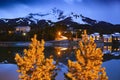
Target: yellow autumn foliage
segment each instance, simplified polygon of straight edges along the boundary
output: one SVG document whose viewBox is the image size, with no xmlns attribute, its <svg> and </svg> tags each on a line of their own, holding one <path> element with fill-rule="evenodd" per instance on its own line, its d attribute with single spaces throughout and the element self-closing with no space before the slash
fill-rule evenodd
<svg viewBox="0 0 120 80">
<path fill-rule="evenodd" d="M 76 61 L 77 62 L 74 62 L 70 60 L 68 60 L 68 66 L 69 70 L 67 74 L 66 73 L 67 78 L 71 79 L 72 80 L 108 80 L 108 78 L 105 71 L 105 68 L 102 68 L 101 64 L 102 65 L 103 56 L 102 58 L 103 54 L 100 48 L 96 48 L 96 43 L 95 45 L 94 41 L 92 37 L 89 38 L 85 30 L 83 36 L 82 34 L 82 39 L 79 43 L 79 48 L 75 51 Z"/>
<path fill-rule="evenodd" d="M 15 57 L 16 63 L 17 61 L 18 69 L 19 74 L 20 72 L 19 79 L 22 80 L 51 80 L 52 77 L 54 73 L 53 70 L 55 69 L 55 65 L 53 63 L 53 59 L 51 58 L 45 58 L 43 51 L 44 49 L 44 44 L 45 44 L 44 40 L 41 40 L 41 42 L 36 39 L 37 36 L 35 34 L 34 38 L 31 39 L 32 41 L 30 45 L 29 44 L 29 49 L 24 49 L 24 53 L 23 56 L 21 56 L 17 53 Z"/>
</svg>

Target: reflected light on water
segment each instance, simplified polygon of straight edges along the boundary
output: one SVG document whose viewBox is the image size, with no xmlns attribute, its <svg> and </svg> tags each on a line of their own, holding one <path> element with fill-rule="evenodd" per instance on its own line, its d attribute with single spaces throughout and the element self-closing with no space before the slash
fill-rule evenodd
<svg viewBox="0 0 120 80">
<path fill-rule="evenodd" d="M 65 51 L 69 48 L 59 47 L 55 47 L 55 51 L 57 55 L 58 56 L 62 56 L 62 55 L 64 52 Z"/>
<path fill-rule="evenodd" d="M 58 51 L 63 51 L 68 49 L 69 48 L 59 47 L 55 47 L 55 50 Z"/>
</svg>

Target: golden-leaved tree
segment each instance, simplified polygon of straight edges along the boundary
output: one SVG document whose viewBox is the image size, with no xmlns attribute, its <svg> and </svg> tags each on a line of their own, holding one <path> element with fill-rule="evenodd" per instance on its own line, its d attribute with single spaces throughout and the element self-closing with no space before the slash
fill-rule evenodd
<svg viewBox="0 0 120 80">
<path fill-rule="evenodd" d="M 67 79 L 72 80 L 108 80 L 108 78 L 105 71 L 105 68 L 102 68 L 101 64 L 102 65 L 103 56 L 102 58 L 103 54 L 100 48 L 96 48 L 96 43 L 95 45 L 94 41 L 92 37 L 89 38 L 85 30 L 83 36 L 82 34 L 82 39 L 79 43 L 79 48 L 75 51 L 76 61 L 77 62 L 74 62 L 70 60 L 68 60 L 68 67 L 69 69 L 67 74 L 66 75 Z"/>
<path fill-rule="evenodd" d="M 18 67 L 18 72 L 20 73 L 19 78 L 21 80 L 51 80 L 53 76 L 54 72 L 55 66 L 53 63 L 53 61 L 52 57 L 48 58 L 45 58 L 43 51 L 44 49 L 44 42 L 45 44 L 44 40 L 41 40 L 41 42 L 36 39 L 37 36 L 35 34 L 34 38 L 31 39 L 32 41 L 30 45 L 29 44 L 29 49 L 27 50 L 28 49 L 24 49 L 24 53 L 23 55 L 19 55 L 18 53 L 16 54 L 15 59 L 17 63 Z"/>
</svg>

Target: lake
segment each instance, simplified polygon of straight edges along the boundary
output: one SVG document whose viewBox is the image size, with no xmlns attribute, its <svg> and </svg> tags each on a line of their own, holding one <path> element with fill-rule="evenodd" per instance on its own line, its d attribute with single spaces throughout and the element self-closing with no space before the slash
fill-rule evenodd
<svg viewBox="0 0 120 80">
<path fill-rule="evenodd" d="M 114 46 L 108 46 L 104 45 L 102 48 L 102 51 L 103 49 L 105 55 L 103 56 L 104 60 L 103 61 L 103 65 L 101 66 L 106 67 L 107 74 L 109 78 L 109 80 L 120 80 L 120 69 L 119 71 L 120 65 L 120 49 L 119 51 L 120 46 L 115 47 L 117 46 L 112 47 Z M 44 53 L 45 55 L 45 57 L 50 57 L 48 56 L 53 55 L 54 60 L 58 60 L 59 62 L 65 64 L 63 65 L 67 65 L 67 60 L 70 59 L 74 61 L 75 61 L 75 57 L 74 52 L 77 47 L 75 46 L 48 46 L 50 47 L 45 47 Z M 14 47 L 0 47 L 0 62 L 3 63 L 8 63 L 15 64 L 15 62 L 14 58 L 16 53 L 20 53 L 19 54 L 23 53 L 23 49 L 28 47 L 18 47 L 12 46 Z"/>
</svg>

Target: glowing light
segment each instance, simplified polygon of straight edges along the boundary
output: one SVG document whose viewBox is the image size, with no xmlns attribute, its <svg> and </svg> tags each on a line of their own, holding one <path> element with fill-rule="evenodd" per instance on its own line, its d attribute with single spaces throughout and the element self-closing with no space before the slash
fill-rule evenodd
<svg viewBox="0 0 120 80">
<path fill-rule="evenodd" d="M 16 31 L 19 31 L 19 28 L 16 28 Z"/>
<path fill-rule="evenodd" d="M 65 40 L 69 38 L 66 37 L 61 35 L 63 34 L 59 31 L 57 34 L 57 36 L 55 40 Z"/>
<path fill-rule="evenodd" d="M 61 34 L 61 32 L 58 32 L 59 37 Z"/>
<path fill-rule="evenodd" d="M 117 39 L 120 40 L 120 38 Z"/>
<path fill-rule="evenodd" d="M 63 36 L 61 36 L 61 39 L 64 40 L 69 39 L 67 37 Z"/>
<path fill-rule="evenodd" d="M 118 48 L 117 50 L 119 51 L 120 49 Z"/>
<path fill-rule="evenodd" d="M 21 34 L 24 36 L 26 36 L 26 33 Z"/>
<path fill-rule="evenodd" d="M 13 31 L 8 31 L 9 34 L 13 33 L 11 32 Z"/>
<path fill-rule="evenodd" d="M 62 52 L 58 51 L 57 54 L 60 55 L 61 53 Z"/>
<path fill-rule="evenodd" d="M 59 50 L 67 50 L 69 48 L 62 48 Z"/>
</svg>

